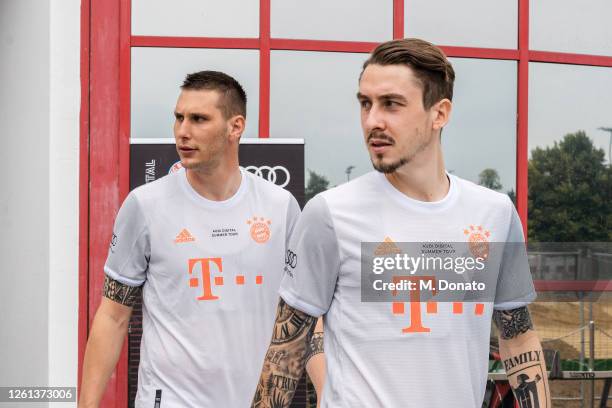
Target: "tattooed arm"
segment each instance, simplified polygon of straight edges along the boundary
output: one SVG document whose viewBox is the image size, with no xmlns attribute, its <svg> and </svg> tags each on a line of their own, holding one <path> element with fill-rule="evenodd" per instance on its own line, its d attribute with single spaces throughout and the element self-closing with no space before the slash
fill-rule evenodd
<svg viewBox="0 0 612 408">
<path fill-rule="evenodd" d="M 500 311 L 495 309 L 493 316 L 494 321 L 499 331 L 499 345 L 500 353 L 505 370 L 519 407 L 550 408 L 551 404 L 550 388 L 548 384 L 546 367 L 541 345 L 532 323 L 527 307 L 521 307 L 516 309 Z"/>
<path fill-rule="evenodd" d="M 271 343 L 265 357 L 262 371 L 253 401 L 252 408 L 274 408 L 289 407 L 298 382 L 302 374 L 317 319 L 290 306 L 281 298 L 279 302 Z"/>
<path fill-rule="evenodd" d="M 326 368 L 323 344 L 323 319 L 319 318 L 317 322 L 312 336 L 309 342 L 307 353 L 305 358 L 306 364 L 306 370 L 315 389 L 317 397 L 317 407 L 319 407 L 322 396 L 323 387 L 325 379 L 325 372 Z"/>
<path fill-rule="evenodd" d="M 134 303 L 141 291 L 141 287 L 132 287 L 125 285 L 106 276 L 104 284 L 104 295 L 95 316 L 88 340 L 83 365 L 83 374 L 81 383 L 79 404 L 79 408 L 99 407 L 107 383 L 116 365 L 123 345 Z"/>
</svg>

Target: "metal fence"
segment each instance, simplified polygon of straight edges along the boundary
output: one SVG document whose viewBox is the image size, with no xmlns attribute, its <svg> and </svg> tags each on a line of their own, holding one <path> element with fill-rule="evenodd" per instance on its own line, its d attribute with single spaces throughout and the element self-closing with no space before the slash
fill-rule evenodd
<svg viewBox="0 0 612 408">
<path fill-rule="evenodd" d="M 596 291 L 585 290 L 585 282 L 604 282 L 612 280 L 612 253 L 609 243 L 538 243 L 529 245 L 529 261 L 534 281 L 565 282 L 564 291 L 555 291 L 539 288 L 538 301 L 530 306 L 535 327 L 542 341 L 543 349 L 559 350 L 561 360 L 562 370 L 585 371 L 612 371 L 612 293 L 608 287 L 612 285 L 600 285 Z M 600 398 L 604 381 L 558 381 L 552 380 L 551 385 L 554 406 L 565 407 L 576 407 L 595 406 L 595 402 Z"/>
</svg>

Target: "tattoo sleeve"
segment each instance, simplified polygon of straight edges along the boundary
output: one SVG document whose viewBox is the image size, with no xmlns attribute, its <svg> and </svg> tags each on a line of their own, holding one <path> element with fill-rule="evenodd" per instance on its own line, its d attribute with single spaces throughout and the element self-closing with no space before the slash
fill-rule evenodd
<svg viewBox="0 0 612 408">
<path fill-rule="evenodd" d="M 551 407 L 550 391 L 547 379 L 547 374 L 544 356 L 538 336 L 533 329 L 533 326 L 527 306 L 505 311 L 494 311 L 493 317 L 500 334 L 499 347 L 500 353 L 507 377 L 519 407 L 524 408 L 547 408 Z"/>
<path fill-rule="evenodd" d="M 279 303 L 271 343 L 265 357 L 261 376 L 254 397 L 252 407 L 257 408 L 276 408 L 289 407 L 298 382 L 302 374 L 305 364 L 317 319 L 286 304 L 281 297 Z"/>
<path fill-rule="evenodd" d="M 142 290 L 142 286 L 135 287 L 126 285 L 105 275 L 105 279 L 103 289 L 103 296 L 120 304 L 131 307 L 135 304 L 140 295 Z"/>
<path fill-rule="evenodd" d="M 324 352 L 323 339 L 323 332 L 314 332 L 308 343 L 307 352 L 305 358 L 305 364 L 309 363 L 308 362 L 314 355 L 319 354 Z"/>
<path fill-rule="evenodd" d="M 526 306 L 515 309 L 499 311 L 501 310 L 495 310 L 493 314 L 493 319 L 497 328 L 498 328 L 502 339 L 511 339 L 516 337 L 520 334 L 524 333 L 533 328 L 533 326 L 529 312 Z"/>
</svg>

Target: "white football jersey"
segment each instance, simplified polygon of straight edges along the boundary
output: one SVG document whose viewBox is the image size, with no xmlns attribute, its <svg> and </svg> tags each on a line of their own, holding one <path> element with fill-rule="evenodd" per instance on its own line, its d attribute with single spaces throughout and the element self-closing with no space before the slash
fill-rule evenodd
<svg viewBox="0 0 612 408">
<path fill-rule="evenodd" d="M 453 407 L 472 408 L 481 406 L 486 386 L 492 308 L 508 309 L 526 305 L 536 297 L 526 259 L 505 255 L 496 268 L 494 298 L 480 304 L 466 303 L 457 310 L 452 302 L 438 303 L 436 309 L 427 308 L 426 302 L 400 303 L 361 301 L 361 244 L 367 242 L 436 242 L 523 242 L 521 223 L 511 201 L 507 196 L 450 175 L 450 191 L 441 201 L 425 202 L 412 199 L 395 189 L 381 173 L 371 172 L 350 182 L 319 194 L 307 204 L 295 228 L 289 246 L 291 263 L 286 265 L 280 295 L 288 304 L 313 316 L 324 315 L 325 329 L 324 343 L 327 365 L 327 374 L 322 407 L 419 407 L 438 408 Z"/>
<path fill-rule="evenodd" d="M 137 188 L 128 195 L 116 218 L 113 238 L 104 270 L 107 275 L 127 285 L 143 285 L 143 327 L 136 407 L 153 407 L 156 395 L 161 390 L 161 407 L 248 407 L 252 401 L 273 329 L 287 240 L 299 215 L 299 206 L 291 194 L 279 187 L 243 170 L 241 184 L 234 196 L 225 201 L 210 201 L 199 195 L 190 185 L 183 170 Z"/>
</svg>

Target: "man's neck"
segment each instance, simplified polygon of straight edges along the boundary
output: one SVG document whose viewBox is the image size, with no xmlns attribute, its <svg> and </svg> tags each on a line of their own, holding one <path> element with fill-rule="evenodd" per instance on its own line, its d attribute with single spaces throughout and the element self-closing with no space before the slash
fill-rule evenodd
<svg viewBox="0 0 612 408">
<path fill-rule="evenodd" d="M 194 170 L 185 169 L 188 182 L 195 191 L 206 199 L 214 201 L 224 201 L 232 197 L 238 190 L 241 184 L 242 176 L 237 162 L 229 164 L 221 164 L 214 169 L 206 171 Z"/>
<path fill-rule="evenodd" d="M 410 198 L 421 201 L 430 202 L 440 201 L 447 195 L 450 187 L 450 182 L 446 174 L 441 149 L 436 149 L 429 155 L 420 155 L 394 172 L 385 175 L 388 181 L 398 190 Z"/>
</svg>

